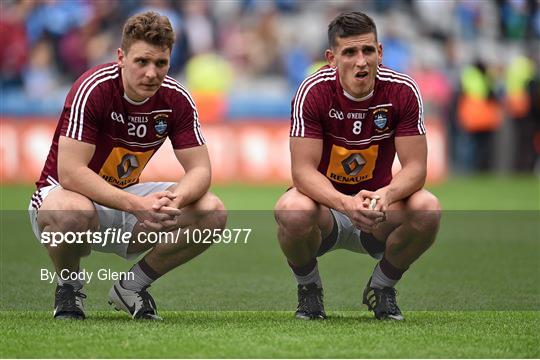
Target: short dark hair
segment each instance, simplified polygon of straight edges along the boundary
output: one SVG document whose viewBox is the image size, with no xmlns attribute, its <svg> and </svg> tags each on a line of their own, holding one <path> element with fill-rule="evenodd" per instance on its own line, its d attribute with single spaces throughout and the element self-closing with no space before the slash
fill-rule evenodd
<svg viewBox="0 0 540 360">
<path fill-rule="evenodd" d="M 332 20 L 328 27 L 328 39 L 330 47 L 334 48 L 337 44 L 337 38 L 347 37 L 357 35 L 372 33 L 375 35 L 375 39 L 377 42 L 377 31 L 376 26 L 371 17 L 361 12 L 351 11 L 342 13 Z"/>
<path fill-rule="evenodd" d="M 130 17 L 126 22 L 124 26 L 123 31 L 121 46 L 124 51 L 128 52 L 132 44 L 136 41 L 141 40 L 153 45 L 167 48 L 172 51 L 172 47 L 174 43 L 174 33 L 172 27 L 168 18 L 152 11 L 147 11 L 147 12 L 136 14 Z"/>
</svg>

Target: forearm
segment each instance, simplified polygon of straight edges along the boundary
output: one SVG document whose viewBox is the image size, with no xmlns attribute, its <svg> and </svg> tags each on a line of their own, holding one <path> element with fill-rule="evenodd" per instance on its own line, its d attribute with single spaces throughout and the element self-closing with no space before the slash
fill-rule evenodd
<svg viewBox="0 0 540 360">
<path fill-rule="evenodd" d="M 293 171 L 293 181 L 294 185 L 299 191 L 319 203 L 327 207 L 341 211 L 345 210 L 346 205 L 349 196 L 341 193 L 336 190 L 331 183 L 325 176 L 315 169 L 309 168 L 304 168 L 297 171 Z"/>
<path fill-rule="evenodd" d="M 393 178 L 389 185 L 386 186 L 381 189 L 387 192 L 387 199 L 389 205 L 395 202 L 406 198 L 422 188 L 424 186 L 426 177 L 426 167 L 421 164 L 411 163 L 401 169 Z"/>
<path fill-rule="evenodd" d="M 198 200 L 209 190 L 211 179 L 211 171 L 209 167 L 201 166 L 189 170 L 178 183 L 178 185 L 174 191 L 177 196 L 175 200 L 175 204 L 179 209 Z"/>
<path fill-rule="evenodd" d="M 108 183 L 92 170 L 85 166 L 81 166 L 73 168 L 68 171 L 63 171 L 59 168 L 59 180 L 62 187 L 85 196 L 95 202 L 108 207 L 129 212 L 135 210 L 137 196 L 117 188 Z"/>
</svg>

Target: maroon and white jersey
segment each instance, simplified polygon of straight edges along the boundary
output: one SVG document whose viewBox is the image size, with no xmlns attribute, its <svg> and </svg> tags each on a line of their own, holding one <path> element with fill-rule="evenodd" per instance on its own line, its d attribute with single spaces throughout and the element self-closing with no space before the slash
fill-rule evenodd
<svg viewBox="0 0 540 360">
<path fill-rule="evenodd" d="M 339 80 L 339 71 L 325 66 L 304 80 L 292 101 L 291 128 L 290 136 L 323 139 L 323 153 L 317 170 L 327 177 L 338 191 L 351 195 L 363 189 L 374 191 L 389 184 L 392 178 L 391 168 L 395 157 L 394 137 L 426 134 L 423 118 L 423 107 L 420 93 L 415 82 L 408 76 L 380 66 L 377 73 L 373 92 L 360 99 L 355 99 L 344 91 Z"/>
<path fill-rule="evenodd" d="M 112 185 L 121 188 L 138 183 L 140 174 L 150 159 L 168 137 L 171 141 L 174 149 L 181 149 L 203 145 L 205 141 L 202 135 L 195 105 L 187 90 L 173 78 L 167 76 L 158 90 L 153 96 L 139 103 L 130 100 L 124 93 L 120 68 L 116 63 L 109 63 L 92 68 L 81 76 L 75 83 L 68 94 L 54 135 L 53 140 L 41 177 L 36 183 L 38 188 L 58 183 L 57 161 L 58 157 L 58 140 L 61 135 L 95 145 L 95 153 L 87 166 Z"/>
</svg>

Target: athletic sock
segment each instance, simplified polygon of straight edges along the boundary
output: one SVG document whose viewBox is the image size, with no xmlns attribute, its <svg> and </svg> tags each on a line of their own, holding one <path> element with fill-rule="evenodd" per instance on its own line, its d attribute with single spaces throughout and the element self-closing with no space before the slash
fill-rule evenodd
<svg viewBox="0 0 540 360">
<path fill-rule="evenodd" d="M 383 258 L 374 268 L 371 280 L 370 287 L 375 288 L 381 289 L 385 287 L 394 287 L 401 278 L 403 274 L 407 269 L 400 269 L 391 264 L 384 256 Z"/>
<path fill-rule="evenodd" d="M 305 285 L 309 284 L 314 283 L 320 288 L 322 287 L 322 281 L 319 274 L 318 267 L 317 259 L 313 257 L 313 259 L 309 261 L 306 265 L 299 267 L 294 265 L 289 262 L 288 263 L 295 277 L 298 284 L 301 285 Z"/>
<path fill-rule="evenodd" d="M 129 272 L 133 274 L 133 276 L 129 276 L 125 279 L 121 280 L 121 286 L 126 289 L 134 291 L 139 291 L 146 287 L 150 285 L 162 275 L 159 274 L 147 264 L 144 258 L 143 258 L 131 268 Z"/>
<path fill-rule="evenodd" d="M 71 285 L 74 289 L 76 291 L 80 290 L 83 287 L 84 283 L 82 280 L 79 280 L 80 276 L 77 276 L 77 279 L 73 280 L 71 278 L 71 274 L 76 273 L 74 274 L 79 274 L 81 270 L 77 269 L 79 270 L 73 272 L 69 272 L 69 275 L 64 274 L 66 273 L 65 270 L 63 275 L 68 279 L 62 279 L 60 275 L 57 273 L 57 284 L 60 286 L 67 285 Z"/>
</svg>

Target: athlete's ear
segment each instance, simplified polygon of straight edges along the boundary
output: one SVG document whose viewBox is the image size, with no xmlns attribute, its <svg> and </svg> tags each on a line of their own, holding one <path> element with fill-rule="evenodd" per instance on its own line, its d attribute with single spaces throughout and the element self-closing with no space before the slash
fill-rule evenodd
<svg viewBox="0 0 540 360">
<path fill-rule="evenodd" d="M 336 66 L 335 56 L 332 50 L 333 49 L 327 49 L 325 52 L 325 56 L 329 65 L 333 68 L 337 67 Z"/>
<path fill-rule="evenodd" d="M 378 65 L 381 65 L 382 64 L 383 48 L 381 43 L 378 43 Z"/>
<path fill-rule="evenodd" d="M 117 54 L 118 60 L 117 62 L 120 68 L 122 68 L 124 65 L 124 60 L 125 56 L 123 50 L 120 48 L 117 49 Z"/>
</svg>

